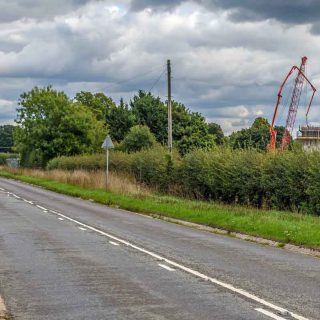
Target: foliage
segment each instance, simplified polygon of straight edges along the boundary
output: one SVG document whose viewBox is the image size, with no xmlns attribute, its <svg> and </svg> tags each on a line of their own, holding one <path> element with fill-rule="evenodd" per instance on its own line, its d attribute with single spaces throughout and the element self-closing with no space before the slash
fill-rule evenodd
<svg viewBox="0 0 320 320">
<path fill-rule="evenodd" d="M 216 123 L 208 123 L 208 133 L 214 136 L 214 140 L 217 145 L 222 145 L 224 142 L 224 134 L 222 129 L 220 125 Z"/>
<path fill-rule="evenodd" d="M 12 147 L 13 147 L 13 135 L 15 128 L 15 126 L 11 125 L 3 125 L 1 126 L 0 127 L 0 151 L 5 152 L 10 152 Z"/>
<path fill-rule="evenodd" d="M 167 111 L 166 107 L 159 97 L 155 97 L 149 92 L 147 93 L 141 90 L 134 96 L 130 103 L 131 109 L 136 118 L 137 124 L 142 125 L 148 126 L 150 130 L 155 136 L 158 142 L 165 144 L 167 140 Z"/>
<path fill-rule="evenodd" d="M 112 139 L 118 142 L 122 141 L 125 135 L 129 132 L 130 128 L 136 124 L 135 117 L 132 112 L 129 108 L 128 105 L 123 102 L 122 98 L 118 107 L 111 98 L 107 96 L 103 93 L 96 93 L 86 92 L 82 91 L 82 92 L 76 94 L 75 100 L 79 102 L 89 108 L 95 115 L 99 121 L 104 121 L 109 129 Z"/>
<path fill-rule="evenodd" d="M 76 94 L 75 99 L 76 101 L 85 106 L 89 108 L 99 121 L 105 121 L 110 113 L 111 109 L 115 108 L 115 104 L 109 96 L 108 98 L 105 94 L 101 93 L 96 93 L 94 94 L 90 92 L 86 92 L 82 91 L 81 92 Z"/>
<path fill-rule="evenodd" d="M 239 131 L 232 133 L 229 138 L 229 143 L 232 149 L 255 149 L 263 151 L 267 150 L 267 145 L 269 144 L 270 138 L 269 128 L 270 126 L 266 118 L 257 117 L 251 127 L 247 129 L 243 129 Z M 277 146 L 279 149 L 281 142 L 282 136 L 284 128 L 282 127 L 275 127 L 277 134 Z"/>
<path fill-rule="evenodd" d="M 31 166 L 42 167 L 51 159 L 60 155 L 72 155 L 97 151 L 100 147 L 106 132 L 103 126 L 103 122 L 97 120 L 94 115 L 78 102 L 71 102 L 63 92 L 57 92 L 50 87 L 42 88 L 36 87 L 29 92 L 25 92 L 20 96 L 18 114 L 16 122 L 19 125 L 15 131 L 15 145 L 18 152 L 20 152 L 22 165 Z"/>
<path fill-rule="evenodd" d="M 118 142 L 121 142 L 132 127 L 136 124 L 136 120 L 134 115 L 130 109 L 129 109 L 128 105 L 123 102 L 121 98 L 119 106 L 115 106 L 111 108 L 107 116 L 106 120 L 108 125 L 110 129 L 110 134 L 113 139 Z"/>
<path fill-rule="evenodd" d="M 191 112 L 182 104 L 172 100 L 173 141 L 174 145 L 182 155 L 196 148 L 210 148 L 215 145 L 214 138 L 208 131 L 208 127 L 203 116 L 199 113 Z M 166 105 L 161 101 L 159 97 L 155 97 L 149 92 L 139 91 L 137 95 L 135 95 L 131 102 L 131 109 L 136 118 L 137 122 L 142 125 L 147 125 L 155 136 L 158 142 L 165 145 L 167 141 L 167 127 L 168 129 L 167 109 Z"/>
<path fill-rule="evenodd" d="M 136 152 L 141 150 L 150 148 L 155 145 L 156 141 L 155 137 L 153 135 L 148 127 L 143 125 L 138 125 L 133 127 L 132 127 L 129 132 L 125 137 L 120 146 L 120 150 L 121 149 L 126 152 L 130 153 L 131 152 Z"/>
</svg>

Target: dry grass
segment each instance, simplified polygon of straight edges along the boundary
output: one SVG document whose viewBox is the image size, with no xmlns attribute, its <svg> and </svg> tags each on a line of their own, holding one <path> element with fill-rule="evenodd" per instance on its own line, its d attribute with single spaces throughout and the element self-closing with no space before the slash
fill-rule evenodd
<svg viewBox="0 0 320 320">
<path fill-rule="evenodd" d="M 5 170 L 10 173 L 22 175 L 48 179 L 70 184 L 90 189 L 106 189 L 106 179 L 104 171 L 91 171 L 77 170 L 73 171 L 57 170 L 47 171 L 45 170 L 21 168 L 17 169 L 5 167 Z M 152 193 L 145 187 L 140 184 L 132 177 L 126 174 L 110 172 L 109 175 L 108 191 L 120 194 L 142 195 L 143 196 L 149 195 Z"/>
</svg>

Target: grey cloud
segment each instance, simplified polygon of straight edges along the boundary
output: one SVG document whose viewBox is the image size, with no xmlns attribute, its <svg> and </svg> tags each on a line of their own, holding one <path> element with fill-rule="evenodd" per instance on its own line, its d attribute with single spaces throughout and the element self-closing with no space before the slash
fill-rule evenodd
<svg viewBox="0 0 320 320">
<path fill-rule="evenodd" d="M 312 24 L 311 32 L 319 32 L 319 28 L 317 24 L 320 18 L 320 0 L 269 0 L 265 1 L 259 0 L 193 0 L 186 1 L 176 0 L 171 1 L 149 0 L 132 0 L 132 8 L 138 10 L 143 9 L 147 7 L 166 10 L 171 9 L 185 2 L 193 2 L 213 11 L 219 10 L 228 10 L 230 19 L 235 22 L 254 21 L 261 21 L 269 19 L 274 19 L 283 23 L 290 24 Z"/>
<path fill-rule="evenodd" d="M 65 14 L 80 7 L 89 2 L 98 1 L 100 0 L 9 0 L 0 0 L 0 22 L 3 23 L 10 22 L 21 19 L 26 18 L 32 18 L 40 20 L 44 20 L 61 14 Z"/>
</svg>

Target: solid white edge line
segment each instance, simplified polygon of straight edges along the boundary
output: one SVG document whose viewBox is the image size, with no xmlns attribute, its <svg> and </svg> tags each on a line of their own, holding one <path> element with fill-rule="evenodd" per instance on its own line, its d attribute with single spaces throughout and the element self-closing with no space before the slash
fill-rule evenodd
<svg viewBox="0 0 320 320">
<path fill-rule="evenodd" d="M 109 243 L 115 246 L 119 246 L 119 243 L 117 243 L 113 241 L 109 241 Z"/>
<path fill-rule="evenodd" d="M 278 320 L 288 320 L 284 318 L 277 315 L 273 313 L 268 311 L 261 308 L 256 308 L 255 310 L 267 316 L 268 316 L 273 319 Z"/>
<path fill-rule="evenodd" d="M 127 241 L 107 233 L 103 231 L 91 226 L 74 219 L 63 214 L 55 211 L 49 210 L 53 213 L 65 219 L 73 222 L 90 230 L 114 240 L 127 246 L 137 250 L 153 257 L 158 260 L 163 261 L 172 266 L 205 280 L 213 283 L 229 290 L 268 307 L 277 311 L 284 315 L 289 315 L 294 318 L 298 320 L 310 320 L 302 316 L 296 314 L 276 305 L 265 300 L 242 289 L 237 288 L 232 285 L 223 282 L 219 280 L 205 275 L 197 271 L 184 266 L 150 251 L 143 248 L 135 245 Z"/>
<path fill-rule="evenodd" d="M 163 268 L 169 271 L 175 271 L 175 269 L 169 267 L 163 264 L 161 264 L 159 263 L 158 265 Z"/>
</svg>

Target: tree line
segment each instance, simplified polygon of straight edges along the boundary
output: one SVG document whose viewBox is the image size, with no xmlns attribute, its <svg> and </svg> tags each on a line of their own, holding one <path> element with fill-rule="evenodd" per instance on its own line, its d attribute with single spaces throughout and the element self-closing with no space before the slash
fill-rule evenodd
<svg viewBox="0 0 320 320">
<path fill-rule="evenodd" d="M 117 104 L 109 97 L 103 93 L 79 92 L 72 99 L 63 92 L 59 92 L 50 86 L 42 88 L 36 87 L 29 91 L 21 94 L 18 103 L 16 126 L 0 126 L 0 147 L 12 147 L 21 155 L 21 164 L 25 166 L 38 167 L 45 167 L 49 160 L 59 156 L 70 156 L 80 154 L 89 154 L 100 152 L 102 142 L 106 135 L 110 134 L 115 144 L 117 149 L 130 153 L 154 146 L 158 144 L 163 146 L 167 144 L 167 103 L 151 93 L 139 90 L 129 102 L 125 103 L 123 99 Z M 199 149 L 209 150 L 220 145 L 233 149 L 250 149 L 265 150 L 269 140 L 268 121 L 262 118 L 257 118 L 250 128 L 245 129 L 232 133 L 229 137 L 225 136 L 219 124 L 215 123 L 207 123 L 200 113 L 190 111 L 183 103 L 172 101 L 173 134 L 174 148 L 183 156 L 194 150 Z M 278 128 L 279 133 L 278 138 L 280 143 L 282 128 Z"/>
</svg>

